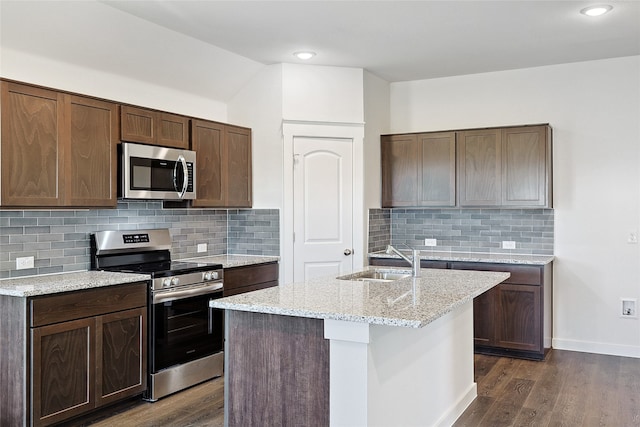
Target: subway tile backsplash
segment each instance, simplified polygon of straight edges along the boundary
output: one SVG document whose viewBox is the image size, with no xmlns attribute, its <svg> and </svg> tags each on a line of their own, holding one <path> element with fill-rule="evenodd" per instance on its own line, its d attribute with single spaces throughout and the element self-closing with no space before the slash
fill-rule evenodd
<svg viewBox="0 0 640 427">
<path fill-rule="evenodd" d="M 554 209 L 370 209 L 369 214 L 369 251 L 373 252 L 385 249 L 386 244 L 398 245 L 405 244 L 423 250 L 463 252 L 512 253 L 532 255 L 553 255 L 554 239 Z M 502 241 L 516 241 L 516 249 L 502 249 L 501 245 Z M 424 243 L 427 238 L 437 240 L 437 247 L 426 247 Z M 389 228 L 388 240 L 384 227 L 388 220 Z"/>
<path fill-rule="evenodd" d="M 152 228 L 169 228 L 172 236 L 172 257 L 176 259 L 198 256 L 229 253 L 279 256 L 279 209 L 240 209 L 236 210 L 180 208 L 176 209 L 164 209 L 161 201 L 124 201 L 118 203 L 117 209 L 68 210 L 0 210 L 0 278 L 16 277 L 28 275 L 64 272 L 89 269 L 90 262 L 89 235 L 97 231 L 110 230 L 130 230 Z M 35 268 L 20 270 L 15 269 L 16 257 L 35 257 Z M 208 253 L 196 253 L 198 243 L 208 243 Z"/>
</svg>

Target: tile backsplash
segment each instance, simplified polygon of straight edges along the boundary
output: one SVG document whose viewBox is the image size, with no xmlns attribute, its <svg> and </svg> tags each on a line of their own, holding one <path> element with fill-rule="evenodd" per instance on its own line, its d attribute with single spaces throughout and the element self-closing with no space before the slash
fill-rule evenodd
<svg viewBox="0 0 640 427">
<path fill-rule="evenodd" d="M 97 231 L 108 230 L 128 230 L 152 228 L 169 228 L 172 236 L 172 258 L 177 259 L 197 256 L 229 253 L 279 256 L 279 209 L 239 209 L 235 210 L 182 208 L 174 209 L 164 209 L 161 201 L 124 201 L 118 203 L 117 209 L 67 210 L 0 210 L 0 278 L 15 277 L 27 275 L 63 272 L 89 269 L 90 260 L 89 235 Z M 16 257 L 35 257 L 35 268 L 16 270 Z M 197 245 L 201 243 L 208 243 L 207 253 L 197 253 Z"/>
<path fill-rule="evenodd" d="M 463 252 L 510 253 L 533 255 L 552 255 L 554 248 L 554 209 L 370 209 L 369 214 L 369 238 L 368 251 L 373 252 L 384 250 L 387 244 L 398 245 L 402 248 L 402 243 L 423 250 Z M 501 245 L 502 241 L 515 241 L 516 249 L 502 249 Z M 437 239 L 437 247 L 425 247 L 425 239 Z"/>
</svg>

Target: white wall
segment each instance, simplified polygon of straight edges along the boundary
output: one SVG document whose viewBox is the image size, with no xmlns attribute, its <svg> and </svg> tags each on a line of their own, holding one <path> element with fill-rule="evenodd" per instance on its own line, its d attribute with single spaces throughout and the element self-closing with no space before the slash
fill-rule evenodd
<svg viewBox="0 0 640 427">
<path fill-rule="evenodd" d="M 628 233 L 640 229 L 640 56 L 438 79 L 391 84 L 391 132 L 409 132 L 550 122 L 553 129 L 555 235 L 554 292 L 554 348 L 640 357 L 640 320 L 620 318 L 620 297 L 640 298 L 640 264 L 638 244 L 627 244 Z"/>
<path fill-rule="evenodd" d="M 282 108 L 283 102 L 282 65 L 278 64 L 264 67 L 228 104 L 228 118 L 229 122 L 252 128 L 252 150 L 253 208 L 282 208 L 283 200 L 283 158 L 282 135 Z"/>
<path fill-rule="evenodd" d="M 380 135 L 388 133 L 390 125 L 390 83 L 366 71 L 364 75 L 364 107 L 365 127 L 364 150 L 364 211 L 365 215 L 364 222 L 364 236 L 368 236 L 368 209 L 381 207 L 381 170 L 380 147 Z M 368 239 L 364 239 L 362 250 L 368 253 Z"/>
<path fill-rule="evenodd" d="M 263 66 L 249 60 L 127 14 L 99 2 L 46 1 L 42 2 L 27 1 L 23 2 L 0 2 L 0 76 L 6 78 L 171 112 L 220 121 L 227 121 L 227 107 L 223 96 L 212 97 L 211 85 L 224 78 L 227 88 L 238 87 Z"/>
<path fill-rule="evenodd" d="M 284 120 L 327 122 L 362 123 L 364 119 L 363 104 L 363 69 L 357 68 L 319 66 L 292 64 L 283 64 L 283 116 Z"/>
</svg>

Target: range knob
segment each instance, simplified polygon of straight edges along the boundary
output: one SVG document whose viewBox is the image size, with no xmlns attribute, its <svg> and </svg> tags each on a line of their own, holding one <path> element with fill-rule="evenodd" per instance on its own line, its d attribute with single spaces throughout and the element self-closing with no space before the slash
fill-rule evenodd
<svg viewBox="0 0 640 427">
<path fill-rule="evenodd" d="M 211 274 L 211 278 L 212 280 L 216 280 L 219 279 L 219 272 L 217 271 L 212 271 Z"/>
<path fill-rule="evenodd" d="M 171 285 L 174 286 L 178 286 L 180 282 L 178 277 L 174 277 L 172 278 L 171 279 Z"/>
<path fill-rule="evenodd" d="M 166 288 L 171 286 L 171 279 L 169 278 L 164 278 L 162 281 L 162 286 Z"/>
<path fill-rule="evenodd" d="M 204 281 L 208 281 L 212 280 L 212 272 L 208 271 L 203 273 L 203 279 Z"/>
</svg>

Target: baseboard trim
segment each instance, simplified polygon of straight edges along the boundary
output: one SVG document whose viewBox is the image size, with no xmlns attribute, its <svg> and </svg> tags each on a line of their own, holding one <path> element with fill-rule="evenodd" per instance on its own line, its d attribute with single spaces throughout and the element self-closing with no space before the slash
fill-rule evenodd
<svg viewBox="0 0 640 427">
<path fill-rule="evenodd" d="M 456 420 L 460 417 L 477 396 L 477 383 L 473 382 L 465 394 L 459 399 L 457 403 L 453 406 L 436 422 L 435 426 L 450 426 L 454 424 Z"/>
<path fill-rule="evenodd" d="M 633 346 L 603 343 L 575 340 L 554 338 L 552 346 L 555 349 L 609 355 L 620 356 L 625 357 L 640 358 L 640 346 Z"/>
</svg>

